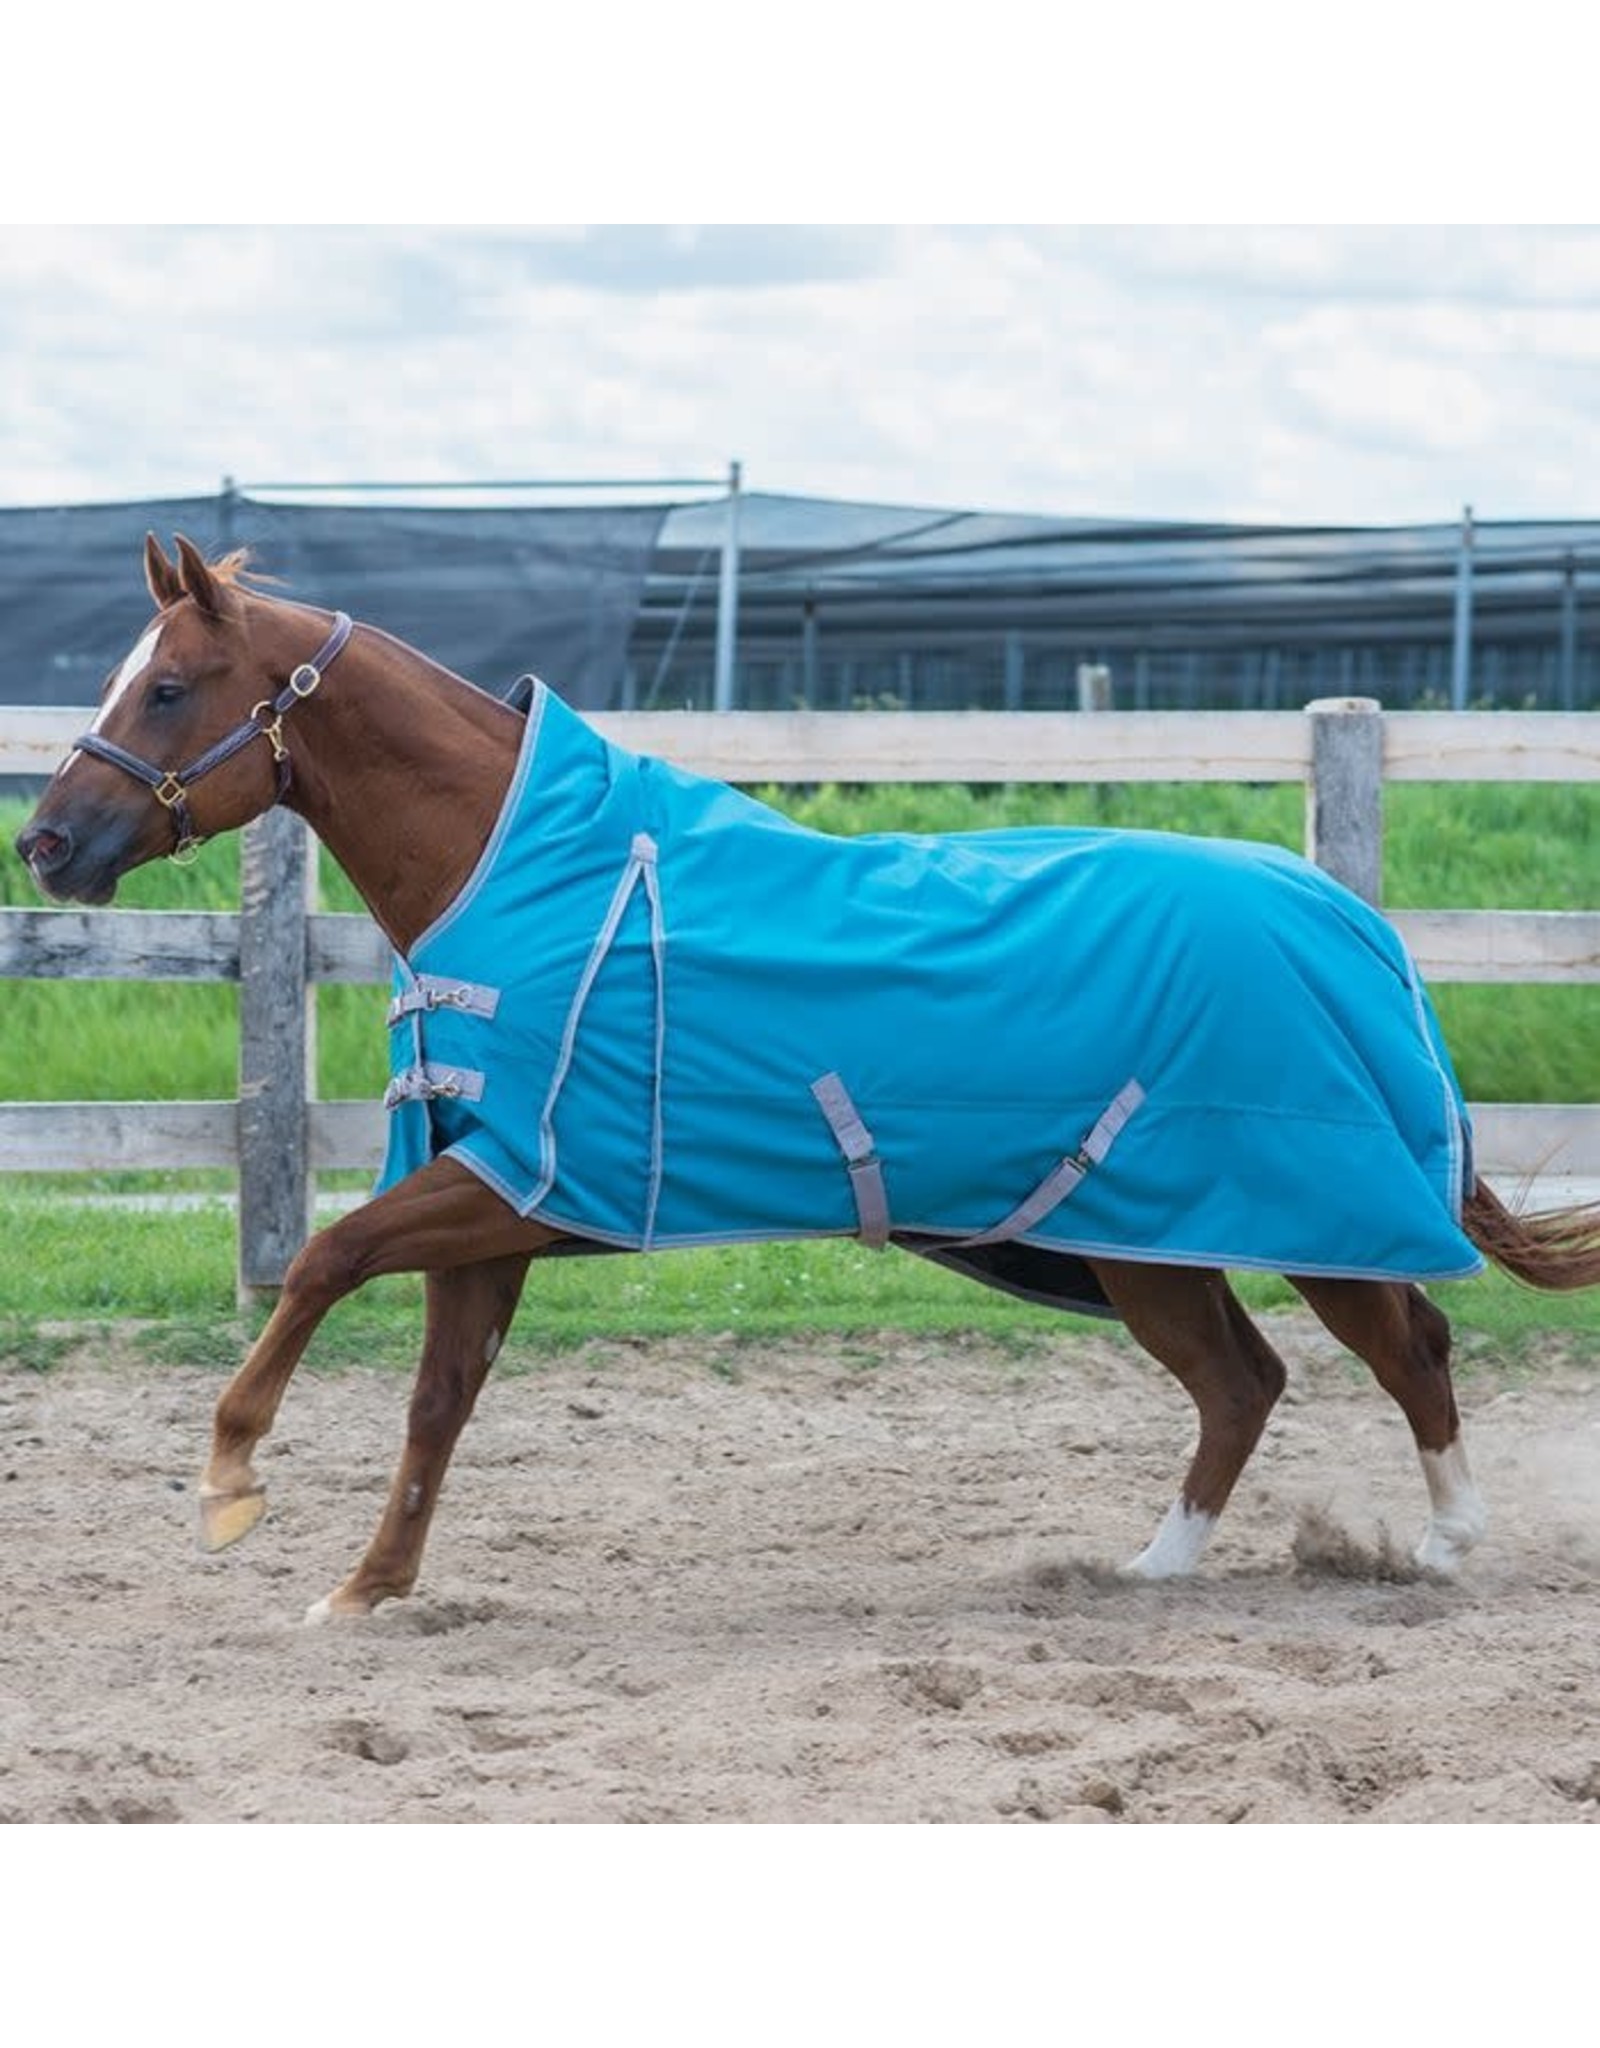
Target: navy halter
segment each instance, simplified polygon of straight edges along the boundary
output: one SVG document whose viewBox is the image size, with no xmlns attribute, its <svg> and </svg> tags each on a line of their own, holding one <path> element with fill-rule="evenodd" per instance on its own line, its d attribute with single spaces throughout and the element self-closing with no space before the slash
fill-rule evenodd
<svg viewBox="0 0 1600 2048">
<path fill-rule="evenodd" d="M 118 767 L 147 785 L 172 816 L 175 836 L 172 859 L 190 854 L 202 843 L 188 806 L 189 788 L 260 736 L 269 740 L 277 770 L 276 802 L 282 800 L 291 784 L 291 764 L 282 733 L 283 718 L 291 708 L 316 690 L 324 672 L 345 646 L 353 629 L 350 617 L 338 611 L 331 633 L 312 659 L 297 666 L 275 698 L 257 703 L 245 720 L 185 768 L 160 770 L 91 730 L 74 741 L 77 750 Z"/>
</svg>

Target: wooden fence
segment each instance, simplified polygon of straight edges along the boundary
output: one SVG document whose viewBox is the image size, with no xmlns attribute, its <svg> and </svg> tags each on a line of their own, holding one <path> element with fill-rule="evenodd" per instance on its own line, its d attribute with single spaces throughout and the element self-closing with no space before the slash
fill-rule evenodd
<svg viewBox="0 0 1600 2048">
<path fill-rule="evenodd" d="M 276 1288 L 307 1230 L 318 1171 L 376 1165 L 384 1120 L 378 1104 L 314 1098 L 315 986 L 388 981 L 384 942 L 365 916 L 314 912 L 315 853 L 298 819 L 276 811 L 245 832 L 240 913 L 0 910 L 0 976 L 240 982 L 240 1087 L 237 1101 L 56 1104 L 0 1102 L 0 1168 L 16 1172 L 231 1167 L 240 1177 L 239 1284 L 243 1295 Z M 1370 699 L 1331 699 L 1297 713 L 621 713 L 592 721 L 621 744 L 733 782 L 1117 783 L 1134 781 L 1301 782 L 1306 790 L 1306 851 L 1372 902 L 1381 898 L 1382 788 L 1391 781 L 1600 781 L 1600 713 L 1384 713 Z M 1600 912 L 1435 910 L 1391 914 L 1430 982 L 1600 982 Z M 1507 1177 L 1600 1176 L 1600 1102 L 1565 1105 L 1474 1104 L 1480 1166 Z M 72 742 L 81 712 L 0 709 L 0 776 L 48 775 Z"/>
</svg>

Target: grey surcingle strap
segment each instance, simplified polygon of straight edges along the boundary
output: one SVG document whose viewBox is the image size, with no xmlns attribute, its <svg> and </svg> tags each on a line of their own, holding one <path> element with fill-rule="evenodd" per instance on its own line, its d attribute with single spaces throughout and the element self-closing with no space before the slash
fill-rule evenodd
<svg viewBox="0 0 1600 2048">
<path fill-rule="evenodd" d="M 956 1241 L 965 1246 L 995 1244 L 1023 1236 L 1052 1212 L 1108 1154 L 1116 1139 L 1145 1098 L 1144 1088 L 1132 1078 L 1111 1102 L 1073 1153 L 1060 1160 L 1024 1200 L 988 1231 Z M 812 1083 L 812 1090 L 845 1160 L 858 1213 L 860 1238 L 872 1248 L 881 1248 L 889 1241 L 891 1226 L 889 1203 L 883 1168 L 871 1134 L 838 1074 L 832 1071 Z"/>
<path fill-rule="evenodd" d="M 889 1207 L 884 1175 L 872 1135 L 859 1114 L 839 1074 L 830 1071 L 812 1083 L 812 1091 L 845 1160 L 858 1215 L 860 1239 L 872 1249 L 882 1249 L 888 1242 L 890 1231 Z"/>
</svg>

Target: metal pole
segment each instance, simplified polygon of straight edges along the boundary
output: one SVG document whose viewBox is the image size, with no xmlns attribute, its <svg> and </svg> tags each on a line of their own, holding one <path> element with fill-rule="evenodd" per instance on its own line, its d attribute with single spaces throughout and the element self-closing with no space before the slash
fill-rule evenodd
<svg viewBox="0 0 1600 2048">
<path fill-rule="evenodd" d="M 807 710 L 816 710 L 819 701 L 820 681 L 819 635 L 816 602 L 813 594 L 808 593 L 804 602 L 802 622 L 802 676 L 803 702 Z"/>
<path fill-rule="evenodd" d="M 1562 598 L 1559 697 L 1561 708 L 1569 712 L 1575 708 L 1576 692 L 1577 622 L 1576 569 L 1574 555 L 1569 552 L 1565 557 Z"/>
<path fill-rule="evenodd" d="M 721 559 L 715 655 L 714 708 L 720 712 L 734 709 L 739 559 L 739 516 L 741 481 L 741 464 L 734 460 L 729 466 L 727 512 Z"/>
<path fill-rule="evenodd" d="M 619 477 L 611 478 L 476 479 L 450 478 L 395 480 L 319 481 L 299 480 L 248 480 L 236 486 L 242 493 L 359 494 L 490 492 L 657 490 L 671 488 L 716 489 L 724 482 L 720 477 Z"/>
<path fill-rule="evenodd" d="M 1468 708 L 1472 658 L 1473 557 L 1474 534 L 1472 508 L 1469 504 L 1463 508 L 1461 535 L 1457 567 L 1451 697 L 1452 708 L 1459 711 Z"/>
<path fill-rule="evenodd" d="M 1024 685 L 1024 650 L 1021 633 L 1013 629 L 1006 632 L 1004 638 L 1003 685 L 1003 703 L 1006 711 L 1018 711 L 1022 708 Z"/>
</svg>

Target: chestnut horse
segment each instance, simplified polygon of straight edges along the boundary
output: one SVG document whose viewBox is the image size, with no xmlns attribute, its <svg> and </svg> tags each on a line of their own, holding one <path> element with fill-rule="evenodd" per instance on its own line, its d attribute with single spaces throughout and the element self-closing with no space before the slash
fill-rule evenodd
<svg viewBox="0 0 1600 2048">
<path fill-rule="evenodd" d="M 511 784 L 524 726 L 518 712 L 377 630 L 265 594 L 242 579 L 242 555 L 211 564 L 181 536 L 173 560 L 148 537 L 144 569 L 157 614 L 109 682 L 94 723 L 54 777 L 16 848 L 50 897 L 105 904 L 125 872 L 245 823 L 280 801 L 300 813 L 349 875 L 392 945 L 403 954 L 458 896 L 483 854 Z M 268 1323 L 219 1401 L 200 1493 L 201 1543 L 212 1552 L 240 1540 L 261 1518 L 266 1502 L 252 1463 L 312 1333 L 334 1304 L 375 1275 L 416 1270 L 426 1275 L 426 1330 L 402 1456 L 376 1533 L 349 1577 L 310 1609 L 308 1619 L 361 1615 L 412 1590 L 447 1462 L 514 1315 L 530 1261 L 560 1234 L 519 1214 L 468 1168 L 441 1156 L 311 1238 L 294 1261 Z M 1285 1383 L 1285 1368 L 1217 1269 L 1095 1257 L 1088 1262 L 1111 1307 L 1147 1351 L 1177 1377 L 1198 1410 L 1199 1442 L 1174 1504 L 1128 1571 L 1151 1580 L 1192 1571 Z M 1288 1275 L 1326 1328 L 1364 1360 L 1407 1417 L 1421 1460 L 1431 1511 L 1416 1554 L 1423 1568 L 1452 1572 L 1483 1532 L 1485 1515 L 1466 1460 L 1450 1373 L 1448 1321 L 1414 1284 Z M 1464 1202 L 1463 1228 L 1482 1252 L 1527 1283 L 1564 1290 L 1600 1282 L 1600 1208 L 1514 1217 L 1479 1180 Z"/>
</svg>

